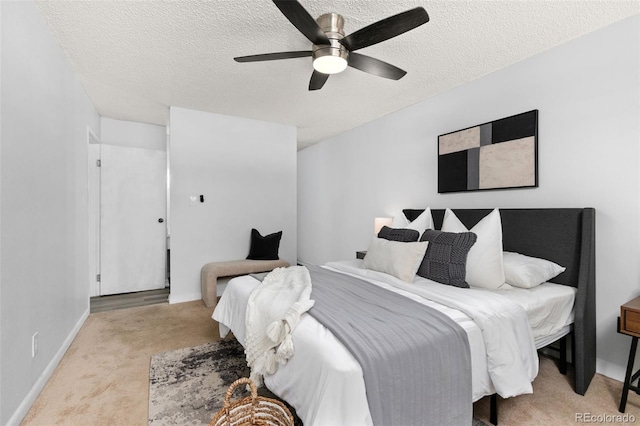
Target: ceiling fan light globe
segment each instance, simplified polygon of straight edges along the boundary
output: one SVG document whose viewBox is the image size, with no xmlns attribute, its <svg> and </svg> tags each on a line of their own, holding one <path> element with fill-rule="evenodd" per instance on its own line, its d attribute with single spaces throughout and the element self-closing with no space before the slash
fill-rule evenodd
<svg viewBox="0 0 640 426">
<path fill-rule="evenodd" d="M 334 56 L 328 55 L 318 57 L 313 60 L 313 66 L 315 70 L 321 73 L 326 74 L 334 74 L 342 72 L 346 69 L 348 64 L 346 59 L 339 56 Z"/>
</svg>

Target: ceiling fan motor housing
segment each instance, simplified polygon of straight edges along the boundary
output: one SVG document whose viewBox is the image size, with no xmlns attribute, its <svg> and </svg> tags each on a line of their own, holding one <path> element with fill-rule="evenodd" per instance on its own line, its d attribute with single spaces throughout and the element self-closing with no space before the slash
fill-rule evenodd
<svg viewBox="0 0 640 426">
<path fill-rule="evenodd" d="M 314 68 L 322 73 L 324 69 L 318 69 L 319 64 L 326 60 L 341 63 L 345 66 L 325 73 L 335 73 L 343 71 L 347 66 L 349 51 L 338 41 L 345 37 L 344 28 L 344 18 L 340 15 L 336 13 L 329 13 L 319 16 L 316 21 L 320 27 L 325 33 L 330 42 L 330 45 L 312 45 Z"/>
</svg>

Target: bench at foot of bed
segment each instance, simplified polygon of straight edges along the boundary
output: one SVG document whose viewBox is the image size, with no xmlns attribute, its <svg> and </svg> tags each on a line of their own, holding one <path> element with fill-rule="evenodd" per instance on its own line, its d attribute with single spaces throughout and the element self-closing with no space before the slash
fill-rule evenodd
<svg viewBox="0 0 640 426">
<path fill-rule="evenodd" d="M 217 279 L 221 277 L 229 277 L 270 271 L 278 267 L 289 267 L 289 263 L 284 260 L 258 260 L 243 259 L 239 260 L 215 262 L 208 263 L 201 268 L 201 285 L 202 299 L 207 307 L 211 308 L 215 308 L 217 301 Z"/>
</svg>

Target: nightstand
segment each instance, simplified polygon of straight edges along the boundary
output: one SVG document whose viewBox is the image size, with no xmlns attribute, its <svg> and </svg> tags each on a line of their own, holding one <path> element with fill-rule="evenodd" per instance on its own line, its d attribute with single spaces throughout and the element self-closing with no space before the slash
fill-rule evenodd
<svg viewBox="0 0 640 426">
<path fill-rule="evenodd" d="M 356 254 L 356 258 L 359 259 L 364 259 L 365 256 L 367 252 L 365 251 L 357 251 Z"/>
<path fill-rule="evenodd" d="M 632 390 L 640 394 L 640 387 L 631 384 L 640 377 L 640 369 L 633 374 L 633 366 L 637 349 L 638 339 L 640 336 L 640 296 L 621 306 L 621 315 L 618 319 L 618 332 L 632 336 L 632 340 L 629 355 L 628 361 L 620 404 L 619 411 L 624 414 L 629 390 Z"/>
</svg>

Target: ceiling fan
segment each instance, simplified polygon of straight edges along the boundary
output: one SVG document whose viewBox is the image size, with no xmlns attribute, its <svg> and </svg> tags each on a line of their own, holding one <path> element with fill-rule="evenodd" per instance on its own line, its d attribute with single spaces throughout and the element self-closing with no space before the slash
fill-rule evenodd
<svg viewBox="0 0 640 426">
<path fill-rule="evenodd" d="M 354 51 L 379 43 L 402 34 L 428 22 L 429 17 L 425 9 L 421 7 L 414 8 L 374 23 L 346 36 L 344 32 L 344 18 L 336 13 L 323 14 L 316 21 L 297 0 L 272 0 L 291 23 L 312 42 L 312 50 L 280 52 L 237 57 L 233 59 L 238 62 L 254 62 L 307 57 L 312 56 L 314 69 L 309 85 L 309 90 L 321 89 L 331 74 L 342 72 L 349 66 L 374 75 L 399 81 L 407 72 L 386 62 L 355 52 Z"/>
</svg>

